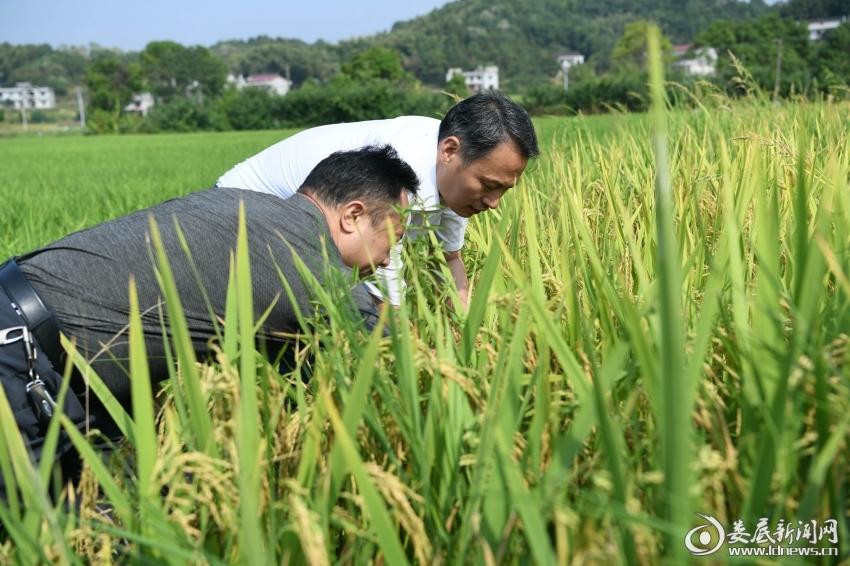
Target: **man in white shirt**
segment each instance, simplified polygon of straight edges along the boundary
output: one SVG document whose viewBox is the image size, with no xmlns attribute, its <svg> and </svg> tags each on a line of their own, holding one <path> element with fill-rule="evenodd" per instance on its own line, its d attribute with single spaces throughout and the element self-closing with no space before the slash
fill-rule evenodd
<svg viewBox="0 0 850 566">
<path fill-rule="evenodd" d="M 463 305 L 468 303 L 468 280 L 461 254 L 468 218 L 480 212 L 496 208 L 505 192 L 516 184 L 529 160 L 539 154 L 537 139 L 531 120 L 526 111 L 502 94 L 491 91 L 474 95 L 453 106 L 441 121 L 428 117 L 406 116 L 390 119 L 328 125 L 305 130 L 276 144 L 235 166 L 220 178 L 215 185 L 269 193 L 288 199 L 295 192 L 316 164 L 333 152 L 353 150 L 368 145 L 391 145 L 416 173 L 420 182 L 419 194 L 411 200 L 410 224 L 430 224 L 436 231 Z M 378 269 L 377 273 L 385 282 L 390 304 L 399 305 L 402 290 L 400 246 L 395 246 L 388 267 Z M 370 290 L 376 298 L 384 298 L 378 287 L 370 284 Z"/>
</svg>

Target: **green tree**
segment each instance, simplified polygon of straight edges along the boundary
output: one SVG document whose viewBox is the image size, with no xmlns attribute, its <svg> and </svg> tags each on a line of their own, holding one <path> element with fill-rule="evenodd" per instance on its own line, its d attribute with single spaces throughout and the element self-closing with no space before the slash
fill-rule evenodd
<svg viewBox="0 0 850 566">
<path fill-rule="evenodd" d="M 804 20 L 821 18 L 840 17 L 850 15 L 850 5 L 848 5 L 847 0 L 790 0 L 780 6 L 780 12 L 783 16 L 800 20 Z"/>
<path fill-rule="evenodd" d="M 806 24 L 771 14 L 753 21 L 741 21 L 723 20 L 715 22 L 697 36 L 697 45 L 716 47 L 718 51 L 718 79 L 733 90 L 739 83 L 734 79 L 739 74 L 729 53 L 734 54 L 752 76 L 758 86 L 767 91 L 773 91 L 776 78 L 776 64 L 781 48 L 781 69 L 780 92 L 786 94 L 792 90 L 802 91 L 810 84 L 812 75 L 808 61 L 810 46 Z"/>
<path fill-rule="evenodd" d="M 98 132 L 117 131 L 119 117 L 124 106 L 131 100 L 133 92 L 140 86 L 140 80 L 138 66 L 128 65 L 121 61 L 114 55 L 107 54 L 98 57 L 91 65 L 86 74 L 86 83 L 88 94 L 88 105 L 93 129 Z"/>
<path fill-rule="evenodd" d="M 216 130 L 227 129 L 227 124 L 220 121 L 209 101 L 201 101 L 193 98 L 183 97 L 175 97 L 171 100 L 158 104 L 152 108 L 145 121 L 149 131 L 155 132 L 159 131 L 190 132 L 202 130 Z"/>
<path fill-rule="evenodd" d="M 131 98 L 135 81 L 129 68 L 116 58 L 107 56 L 101 58 L 90 66 L 86 76 L 86 83 L 88 90 L 90 107 L 111 111 L 120 110 Z"/>
<path fill-rule="evenodd" d="M 266 36 L 260 36 L 246 41 L 228 41 L 219 43 L 212 47 L 211 51 L 223 60 L 233 72 L 245 75 L 264 73 L 278 73 L 291 79 L 296 87 L 311 78 L 321 81 L 330 80 L 334 74 L 339 72 L 340 56 L 335 46 L 321 41 L 311 44 L 292 39 L 273 39 Z"/>
<path fill-rule="evenodd" d="M 220 100 L 222 110 L 230 126 L 236 130 L 256 130 L 273 128 L 279 125 L 273 117 L 274 107 L 277 98 L 264 89 L 258 88 L 247 88 L 240 91 L 229 89 Z"/>
<path fill-rule="evenodd" d="M 455 74 L 446 84 L 444 90 L 449 93 L 462 98 L 469 96 L 469 89 L 466 84 L 463 75 L 459 74 Z"/>
<path fill-rule="evenodd" d="M 653 23 L 646 21 L 636 21 L 626 25 L 623 34 L 615 44 L 611 54 L 611 59 L 615 68 L 632 69 L 643 71 L 646 67 L 647 44 L 648 30 Z M 661 35 L 661 50 L 665 63 L 669 64 L 672 60 L 672 43 L 666 36 Z"/>
<path fill-rule="evenodd" d="M 392 49 L 380 46 L 375 46 L 358 53 L 342 65 L 341 74 L 347 78 L 358 81 L 370 80 L 374 79 L 401 82 L 409 82 L 413 80 L 412 75 L 404 70 L 399 53 Z"/>
<path fill-rule="evenodd" d="M 86 50 L 65 47 L 55 50 L 47 45 L 26 45 L 14 46 L 3 42 L 0 46 L 0 84 L 11 84 L 24 81 L 38 85 L 52 87 L 59 96 L 66 94 L 71 86 L 81 85 L 85 79 L 86 68 L 90 62 Z"/>
<path fill-rule="evenodd" d="M 826 33 L 822 39 L 816 54 L 816 59 L 818 67 L 818 76 L 825 85 L 850 85 L 850 36 L 850 23 L 846 23 Z"/>
<path fill-rule="evenodd" d="M 152 92 L 161 99 L 168 100 L 176 96 L 185 96 L 195 94 L 214 96 L 220 94 L 224 86 L 227 70 L 223 62 L 206 48 L 200 46 L 186 47 L 173 41 L 156 41 L 148 44 L 140 55 L 141 66 L 145 78 Z"/>
<path fill-rule="evenodd" d="M 221 42 L 209 50 L 233 71 L 245 74 L 274 72 L 289 76 L 297 86 L 312 78 L 325 83 L 338 73 L 342 62 L 371 47 L 381 47 L 397 51 L 403 68 L 421 81 L 439 88 L 445 84 L 445 71 L 451 67 L 472 67 L 486 62 L 499 65 L 504 90 L 523 90 L 539 81 L 554 77 L 558 70 L 555 54 L 568 50 L 580 51 L 593 63 L 596 71 L 608 70 L 611 51 L 627 24 L 639 18 L 656 21 L 673 42 L 691 42 L 697 33 L 715 20 L 748 21 L 771 10 L 762 0 L 595 0 L 591 2 L 574 0 L 466 0 L 462 2 L 450 2 L 424 16 L 395 24 L 390 32 L 333 44 L 320 41 L 311 44 L 291 39 L 275 39 L 262 36 L 243 41 Z M 54 87 L 59 95 L 84 81 L 86 68 L 103 49 L 96 46 L 54 49 L 47 45 L 14 45 L 0 42 L 0 85 L 23 80 Z M 175 52 L 181 60 L 187 51 L 199 51 L 200 56 L 165 73 L 151 70 L 151 89 L 160 97 L 183 95 L 196 79 L 203 90 L 188 89 L 196 93 L 216 96 L 224 77 L 214 69 L 215 80 L 203 80 L 208 68 L 216 65 L 204 57 L 205 48 L 189 48 L 165 42 L 155 43 L 172 46 L 163 50 L 166 61 Z M 846 0 L 789 0 L 782 9 L 815 6 L 792 15 L 798 19 L 847 12 Z M 132 63 L 137 53 L 112 53 L 126 64 Z M 188 83 L 182 78 L 188 73 Z"/>
</svg>

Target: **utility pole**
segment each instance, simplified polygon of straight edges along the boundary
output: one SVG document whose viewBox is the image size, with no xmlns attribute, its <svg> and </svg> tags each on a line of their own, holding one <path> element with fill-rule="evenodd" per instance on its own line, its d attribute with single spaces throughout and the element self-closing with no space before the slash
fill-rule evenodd
<svg viewBox="0 0 850 566">
<path fill-rule="evenodd" d="M 81 128 L 85 131 L 86 124 L 86 120 L 85 107 L 83 99 L 81 87 L 77 86 L 76 91 L 79 117 Z"/>
<path fill-rule="evenodd" d="M 777 41 L 777 58 L 776 63 L 775 78 L 774 95 L 773 97 L 775 102 L 779 100 L 780 85 L 781 75 L 782 55 L 783 41 L 781 37 Z"/>
<path fill-rule="evenodd" d="M 24 95 L 21 106 L 21 119 L 24 132 L 28 130 L 28 125 L 26 113 L 27 103 L 26 95 Z"/>
</svg>

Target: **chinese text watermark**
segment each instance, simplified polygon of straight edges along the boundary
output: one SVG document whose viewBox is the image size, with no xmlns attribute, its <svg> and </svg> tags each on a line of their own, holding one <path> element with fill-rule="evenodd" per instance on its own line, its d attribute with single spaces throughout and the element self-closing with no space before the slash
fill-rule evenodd
<svg viewBox="0 0 850 566">
<path fill-rule="evenodd" d="M 740 519 L 733 522 L 729 530 L 713 516 L 697 513 L 703 520 L 703 524 L 696 526 L 685 535 L 684 543 L 689 552 L 695 556 L 706 556 L 716 553 L 726 544 L 729 556 L 839 556 L 838 537 L 838 524 L 834 518 L 819 522 L 815 520 L 790 522 L 780 519 L 772 529 L 768 518 L 759 518 L 752 530 Z"/>
</svg>

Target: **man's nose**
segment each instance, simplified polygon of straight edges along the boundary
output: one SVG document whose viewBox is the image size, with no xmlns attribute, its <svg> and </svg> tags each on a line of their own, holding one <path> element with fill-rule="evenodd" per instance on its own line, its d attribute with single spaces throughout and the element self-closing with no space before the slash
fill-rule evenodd
<svg viewBox="0 0 850 566">
<path fill-rule="evenodd" d="M 485 195 L 482 199 L 483 204 L 491 209 L 496 209 L 498 206 L 502 195 Z"/>
</svg>

